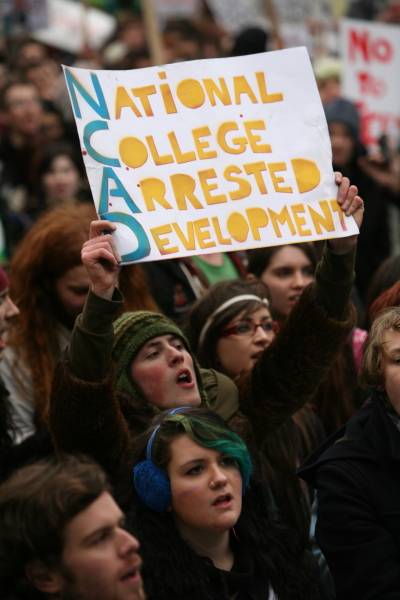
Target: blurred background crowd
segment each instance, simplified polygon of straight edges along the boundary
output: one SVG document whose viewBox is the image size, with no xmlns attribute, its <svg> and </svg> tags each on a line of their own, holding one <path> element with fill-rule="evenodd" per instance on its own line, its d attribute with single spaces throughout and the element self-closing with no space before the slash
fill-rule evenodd
<svg viewBox="0 0 400 600">
<path fill-rule="evenodd" d="M 131 462 L 131 444 L 161 409 L 203 402 L 203 394 L 255 452 L 285 521 L 307 540 L 315 523 L 314 494 L 296 478 L 296 469 L 317 446 L 351 418 L 367 397 L 357 378 L 362 371 L 363 349 L 371 324 L 380 309 L 400 304 L 400 0 L 0 0 L 0 266 L 0 328 L 0 480 L 21 464 L 54 451 L 52 439 L 64 452 L 82 451 L 94 456 L 118 480 L 122 465 L 131 485 L 131 465 L 122 464 L 126 452 Z M 317 242 L 132 264 L 119 271 L 110 238 L 103 229 L 94 236 L 91 225 L 96 216 L 61 65 L 95 69 L 128 70 L 181 61 L 247 55 L 304 45 L 308 48 L 331 138 L 333 167 L 356 185 L 366 208 L 358 241 L 355 282 L 352 278 L 355 241 L 343 252 L 344 238 L 329 249 Z M 186 358 L 191 366 L 170 379 L 139 368 L 150 359 L 156 362 L 172 355 L 166 373 Z M 153 570 L 154 548 L 146 549 L 158 537 L 139 528 L 145 562 Z M 108 424 L 115 424 L 109 406 L 130 426 L 115 429 L 116 451 L 109 450 Z M 111 401 L 108 392 L 112 343 L 118 401 Z M 167 560 L 180 561 L 160 544 L 160 552 L 169 580 L 175 579 Z M 99 271 L 107 283 L 108 297 L 94 290 Z M 348 558 L 359 557 L 353 546 L 343 556 L 345 571 L 354 573 Z M 368 587 L 368 561 L 361 567 L 359 584 Z M 163 339 L 163 350 L 146 354 L 154 338 Z M 278 590 L 292 580 L 286 576 L 271 580 Z M 396 368 L 393 389 L 399 390 L 399 358 L 395 358 Z M 353 190 L 354 213 L 362 212 L 361 201 Z M 348 305 L 350 292 L 358 315 L 356 324 Z M 307 592 L 296 596 L 284 593 L 279 598 L 314 598 Z M 292 579 L 302 585 L 302 562 Z M 384 409 L 400 431 L 399 415 L 388 411 Z M 186 592 L 165 598 L 198 598 Z M 153 521 L 162 542 L 170 540 Z M 73 395 L 78 383 L 88 396 Z M 368 548 L 368 558 L 386 555 Z M 396 592 L 398 597 L 398 554 L 396 546 Z M 334 597 L 330 580 L 324 598 Z M 391 327 L 399 337 L 399 316 Z M 249 598 L 246 578 L 240 583 Z M 286 555 L 276 563 L 287 567 Z M 382 590 L 369 598 L 386 597 Z M 151 435 L 151 441 L 161 425 L 161 419 Z M 196 575 L 189 577 L 191 586 L 198 581 Z M 63 370 L 55 367 L 64 356 Z M 297 545 L 287 544 L 295 556 Z"/>
</svg>

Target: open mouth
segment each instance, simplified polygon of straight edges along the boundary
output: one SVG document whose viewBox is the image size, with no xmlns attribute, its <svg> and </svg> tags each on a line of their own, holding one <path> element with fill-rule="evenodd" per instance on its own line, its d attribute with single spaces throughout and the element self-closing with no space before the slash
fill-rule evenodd
<svg viewBox="0 0 400 600">
<path fill-rule="evenodd" d="M 219 496 L 214 500 L 212 504 L 213 506 L 222 507 L 228 506 L 232 502 L 233 498 L 232 494 L 227 493 L 229 494 L 224 494 Z"/>
<path fill-rule="evenodd" d="M 184 386 L 193 384 L 193 381 L 191 373 L 189 370 L 185 369 L 180 372 L 177 377 L 176 382 L 180 385 Z"/>
<path fill-rule="evenodd" d="M 139 568 L 132 568 L 124 573 L 121 578 L 121 581 L 128 582 L 135 582 L 140 580 L 141 579 L 140 570 Z"/>
</svg>

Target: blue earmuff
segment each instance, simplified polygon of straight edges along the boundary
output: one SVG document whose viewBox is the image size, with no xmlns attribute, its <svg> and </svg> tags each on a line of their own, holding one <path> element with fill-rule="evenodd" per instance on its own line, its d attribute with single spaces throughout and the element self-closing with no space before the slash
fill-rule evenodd
<svg viewBox="0 0 400 600">
<path fill-rule="evenodd" d="M 171 504 L 171 492 L 169 479 L 165 471 L 153 463 L 152 458 L 152 451 L 153 445 L 159 430 L 162 422 L 153 431 L 148 441 L 146 449 L 146 460 L 142 461 L 135 466 L 133 470 L 133 475 L 134 485 L 137 493 L 142 502 L 149 508 L 157 512 L 165 512 Z M 170 416 L 178 413 L 184 411 L 186 407 L 179 407 L 167 412 L 166 416 Z"/>
</svg>

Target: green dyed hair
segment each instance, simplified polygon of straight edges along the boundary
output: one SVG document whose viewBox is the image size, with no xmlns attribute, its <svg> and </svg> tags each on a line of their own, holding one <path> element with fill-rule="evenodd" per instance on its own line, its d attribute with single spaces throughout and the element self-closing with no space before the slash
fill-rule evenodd
<svg viewBox="0 0 400 600">
<path fill-rule="evenodd" d="M 252 465 L 250 455 L 245 442 L 234 432 L 230 429 L 222 418 L 214 412 L 203 408 L 194 408 L 184 407 L 180 413 L 172 414 L 169 410 L 155 419 L 151 428 L 145 435 L 146 445 L 156 427 L 160 427 L 153 444 L 152 461 L 158 466 L 165 469 L 170 459 L 170 445 L 173 440 L 184 433 L 195 443 L 203 447 L 215 450 L 233 458 L 239 467 L 243 482 L 243 489 L 246 490 L 249 484 L 252 471 Z"/>
</svg>

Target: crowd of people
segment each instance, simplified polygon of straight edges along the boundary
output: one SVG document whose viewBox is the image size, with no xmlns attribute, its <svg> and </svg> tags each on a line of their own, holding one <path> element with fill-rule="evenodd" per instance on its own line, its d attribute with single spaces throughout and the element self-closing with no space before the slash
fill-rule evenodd
<svg viewBox="0 0 400 600">
<path fill-rule="evenodd" d="M 59 63 L 110 69 L 151 67 L 152 61 L 140 12 L 122 13 L 116 31 L 100 50 L 87 49 L 76 57 L 20 34 L 0 40 L 0 475 L 0 596 L 6 600 L 188 600 L 377 600 L 400 597 L 400 533 L 396 475 L 400 453 L 400 255 L 393 253 L 400 235 L 389 218 L 391 209 L 400 210 L 400 161 L 397 152 L 371 155 L 361 140 L 360 115 L 355 104 L 341 95 L 339 60 L 315 57 L 314 69 L 329 129 L 339 209 L 356 220 L 360 234 L 320 241 L 123 265 L 114 242 L 115 223 L 97 218 Z M 169 62 L 257 53 L 282 46 L 278 33 L 252 27 L 232 36 L 222 29 L 204 3 L 201 20 L 173 19 L 165 24 L 162 37 L 164 55 Z M 397 22 L 396 2 L 349 2 L 348 16 Z"/>
</svg>

